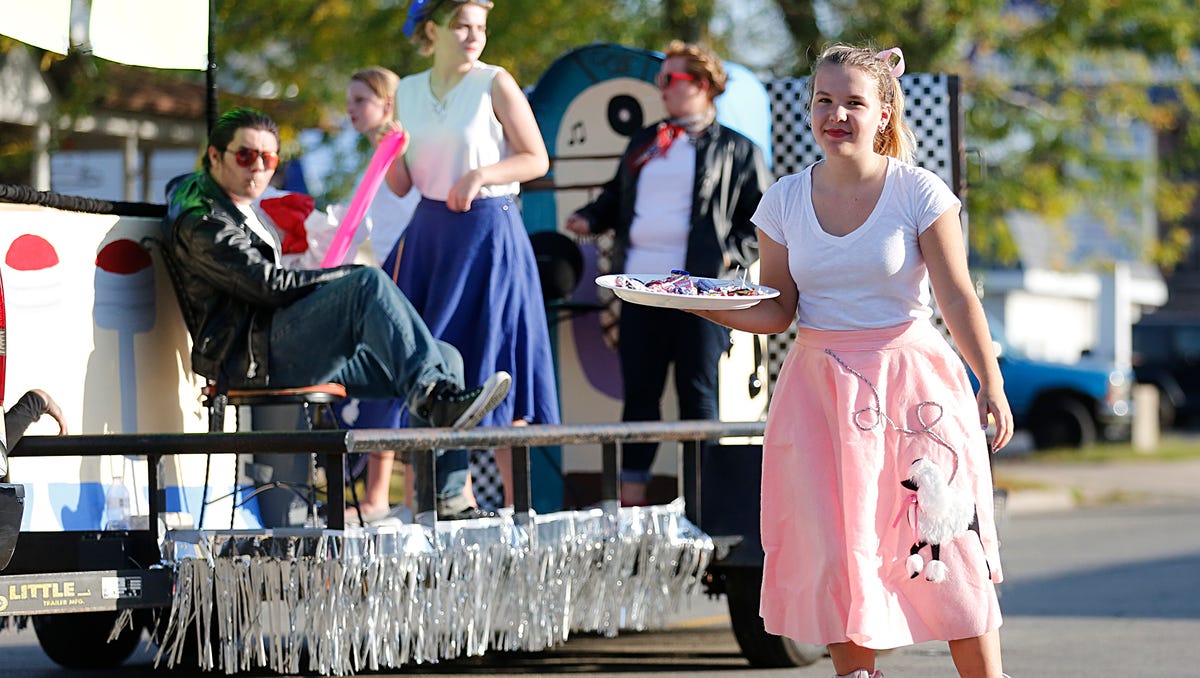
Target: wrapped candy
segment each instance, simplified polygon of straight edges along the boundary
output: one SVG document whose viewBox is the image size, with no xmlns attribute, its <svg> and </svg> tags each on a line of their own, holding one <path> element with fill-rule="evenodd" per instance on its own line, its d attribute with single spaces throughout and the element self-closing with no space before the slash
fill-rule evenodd
<svg viewBox="0 0 1200 678">
<path fill-rule="evenodd" d="M 672 270 L 671 275 L 664 279 L 650 282 L 646 286 L 651 291 L 670 293 L 675 294 L 694 295 L 698 294 L 696 287 L 687 271 L 679 270 Z"/>
<path fill-rule="evenodd" d="M 642 291 L 644 291 L 648 289 L 645 284 L 635 278 L 631 278 L 627 276 L 621 275 L 616 277 L 615 284 L 621 287 Z"/>
<path fill-rule="evenodd" d="M 760 294 L 757 288 L 743 281 L 734 281 L 716 280 L 702 277 L 692 278 L 687 271 L 673 270 L 668 277 L 646 282 L 624 275 L 617 275 L 613 281 L 615 286 L 632 290 L 695 296 L 716 296 L 720 297 L 753 296 Z"/>
</svg>

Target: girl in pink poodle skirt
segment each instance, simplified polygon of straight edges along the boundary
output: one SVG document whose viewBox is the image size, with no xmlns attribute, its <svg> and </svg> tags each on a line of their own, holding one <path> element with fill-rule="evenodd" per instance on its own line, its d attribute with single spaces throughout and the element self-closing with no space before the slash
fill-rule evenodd
<svg viewBox="0 0 1200 678">
<path fill-rule="evenodd" d="M 743 310 L 694 312 L 731 328 L 762 334 L 785 332 L 795 319 L 799 333 L 783 366 L 772 397 L 764 442 L 761 528 L 766 556 L 760 610 L 768 632 L 828 647 L 838 677 L 877 678 L 876 651 L 932 640 L 947 640 L 956 669 L 964 678 L 1001 678 L 1000 612 L 994 585 L 1001 581 L 985 428 L 990 416 L 995 422 L 994 450 L 1005 446 L 1012 436 L 1012 418 L 982 307 L 969 275 L 957 198 L 939 177 L 910 163 L 914 140 L 903 116 L 901 51 L 834 45 L 817 58 L 809 82 L 811 127 L 825 157 L 797 174 L 782 178 L 766 192 L 753 218 L 760 243 L 762 284 L 780 290 L 779 296 Z M 974 395 L 963 362 L 932 323 L 932 292 L 959 351 L 981 384 Z"/>
</svg>

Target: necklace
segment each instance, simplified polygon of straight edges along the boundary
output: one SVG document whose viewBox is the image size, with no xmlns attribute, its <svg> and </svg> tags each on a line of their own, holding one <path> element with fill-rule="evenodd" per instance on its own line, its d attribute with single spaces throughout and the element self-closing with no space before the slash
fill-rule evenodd
<svg viewBox="0 0 1200 678">
<path fill-rule="evenodd" d="M 439 96 L 435 87 L 433 70 L 429 72 L 428 87 L 430 97 L 432 110 L 439 120 L 444 120 L 448 103 L 454 92 L 465 77 L 465 74 L 457 78 L 452 77 L 441 85 L 442 94 Z"/>
<path fill-rule="evenodd" d="M 440 97 L 435 93 L 432 72 L 430 75 L 428 90 L 431 104 L 431 108 L 436 117 L 440 120 L 444 120 L 446 108 L 446 101 L 449 97 L 449 90 L 444 93 L 443 97 Z"/>
</svg>

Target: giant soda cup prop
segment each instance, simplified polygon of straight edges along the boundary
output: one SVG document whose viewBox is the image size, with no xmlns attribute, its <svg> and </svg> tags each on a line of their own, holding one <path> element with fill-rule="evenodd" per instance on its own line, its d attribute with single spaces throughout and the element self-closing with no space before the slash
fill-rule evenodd
<svg viewBox="0 0 1200 678">
<path fill-rule="evenodd" d="M 137 386 L 134 335 L 151 331 L 156 321 L 154 268 L 150 256 L 138 243 L 128 239 L 118 239 L 106 244 L 96 257 L 94 319 L 98 328 L 117 331 L 118 335 L 118 368 L 121 397 L 121 424 L 123 433 L 134 433 L 138 431 L 137 414 Z"/>
<path fill-rule="evenodd" d="M 384 179 L 387 169 L 398 155 L 405 139 L 405 132 L 396 132 L 387 135 L 380 141 L 372 157 L 361 181 L 353 197 L 346 215 L 336 232 L 322 263 L 324 269 L 342 264 L 358 227 Z"/>
</svg>

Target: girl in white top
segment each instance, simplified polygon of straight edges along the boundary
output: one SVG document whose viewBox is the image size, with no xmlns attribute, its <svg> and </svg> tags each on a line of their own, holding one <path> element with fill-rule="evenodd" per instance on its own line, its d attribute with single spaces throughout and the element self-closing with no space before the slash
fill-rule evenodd
<svg viewBox="0 0 1200 678">
<path fill-rule="evenodd" d="M 434 57 L 431 69 L 402 79 L 396 91 L 397 121 L 390 126 L 407 130 L 408 144 L 402 156 L 390 166 L 386 179 L 391 190 L 403 196 L 414 186 L 423 195 L 405 236 L 404 253 L 399 262 L 397 282 L 436 337 L 455 345 L 463 355 L 466 381 L 474 384 L 472 374 L 504 369 L 513 375 L 513 384 L 507 399 L 480 424 L 486 426 L 533 423 L 559 423 L 558 400 L 544 302 L 532 246 L 514 199 L 521 183 L 545 175 L 550 162 L 531 107 L 513 77 L 503 69 L 479 62 L 486 40 L 487 16 L 493 4 L 486 0 L 416 0 L 411 4 L 405 30 L 422 54 Z M 505 501 L 511 503 L 510 452 L 498 449 L 495 454 L 506 486 Z"/>
<path fill-rule="evenodd" d="M 839 676 L 873 678 L 877 650 L 931 640 L 946 640 L 960 676 L 1002 678 L 995 583 L 1001 581 L 985 427 L 995 419 L 994 450 L 1006 445 L 1012 436 L 1012 420 L 984 314 L 968 272 L 957 198 L 934 174 L 906 163 L 913 144 L 903 117 L 902 54 L 835 44 L 816 59 L 811 80 L 811 127 L 825 158 L 798 174 L 782 179 L 766 192 L 752 221 L 758 226 L 762 283 L 781 293 L 745 310 L 696 312 L 729 327 L 760 334 L 785 332 L 798 317 L 798 333 L 773 390 L 763 449 L 762 542 L 766 553 L 761 610 L 767 632 L 827 646 Z M 942 315 L 963 357 L 981 383 L 976 397 L 960 360 L 931 322 L 931 283 Z M 921 488 L 957 498 L 956 511 L 937 511 Z M 934 534 L 935 523 L 952 527 Z"/>
<path fill-rule="evenodd" d="M 346 91 L 346 110 L 352 127 L 375 147 L 381 138 L 381 132 L 395 117 L 395 90 L 400 79 L 398 75 L 386 68 L 374 66 L 352 73 Z M 402 198 L 387 189 L 378 192 L 368 209 L 365 222 L 358 232 L 369 238 L 376 262 L 383 263 L 393 251 L 401 250 L 401 237 L 409 222 L 420 196 L 416 191 Z M 357 507 L 347 511 L 347 524 L 369 523 L 387 516 L 390 511 L 390 485 L 395 456 L 394 451 L 370 452 L 365 471 L 364 494 Z M 398 413 L 398 406 L 392 402 L 354 400 L 340 411 L 346 425 L 357 428 L 374 428 L 394 426 Z M 394 274 L 394 267 L 385 269 L 390 276 Z M 356 237 L 355 249 L 363 236 Z"/>
<path fill-rule="evenodd" d="M 395 93 L 400 77 L 390 70 L 377 65 L 357 71 L 352 74 L 346 90 L 346 110 L 353 129 L 367 138 L 373 149 L 381 138 L 381 131 L 395 116 Z M 420 195 L 414 191 L 403 198 L 388 190 L 378 192 L 368 209 L 364 226 L 376 262 L 382 263 L 396 247 L 410 220 Z"/>
<path fill-rule="evenodd" d="M 412 3 L 405 29 L 423 54 L 435 58 L 432 69 L 403 79 L 397 93 L 398 121 L 390 129 L 409 128 L 409 150 L 405 151 L 403 162 L 394 162 L 387 174 L 387 184 L 397 195 L 406 195 L 414 184 L 424 197 L 446 202 L 448 208 L 459 213 L 469 210 L 475 198 L 516 194 L 518 184 L 544 175 L 549 167 L 548 156 L 529 103 L 512 76 L 502 69 L 478 62 L 486 42 L 486 17 L 493 4 L 485 0 L 417 0 Z M 467 127 L 431 133 L 430 128 L 446 122 L 452 114 Z"/>
</svg>

